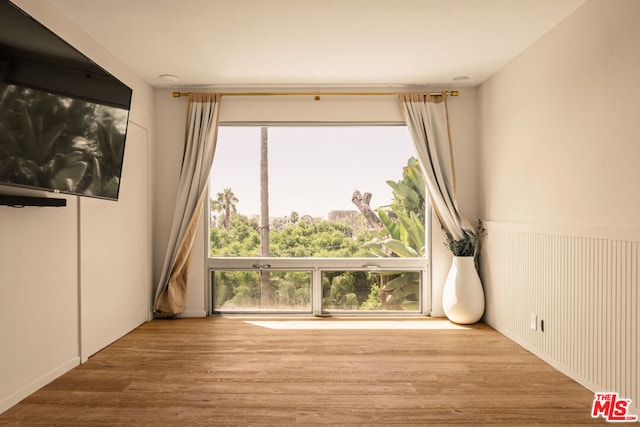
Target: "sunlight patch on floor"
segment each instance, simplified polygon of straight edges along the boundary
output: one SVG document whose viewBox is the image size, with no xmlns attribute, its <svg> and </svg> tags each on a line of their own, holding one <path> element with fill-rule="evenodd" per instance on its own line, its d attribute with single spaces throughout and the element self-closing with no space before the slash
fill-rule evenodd
<svg viewBox="0 0 640 427">
<path fill-rule="evenodd" d="M 325 319 L 303 320 L 298 319 L 296 320 L 272 320 L 246 321 L 246 323 L 265 328 L 281 330 L 391 330 L 440 330 L 469 329 L 467 326 L 455 324 L 447 320 L 442 320 L 438 319 L 434 320 L 367 320 L 347 319 Z"/>
</svg>

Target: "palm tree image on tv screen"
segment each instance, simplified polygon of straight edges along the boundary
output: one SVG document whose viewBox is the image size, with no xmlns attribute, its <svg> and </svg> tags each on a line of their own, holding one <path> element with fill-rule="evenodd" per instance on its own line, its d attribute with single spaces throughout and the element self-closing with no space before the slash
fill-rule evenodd
<svg viewBox="0 0 640 427">
<path fill-rule="evenodd" d="M 43 91 L 12 85 L 0 84 L 0 184 L 38 188 L 65 193 L 112 199 L 118 198 L 128 114 L 127 110 L 58 95 Z"/>
</svg>

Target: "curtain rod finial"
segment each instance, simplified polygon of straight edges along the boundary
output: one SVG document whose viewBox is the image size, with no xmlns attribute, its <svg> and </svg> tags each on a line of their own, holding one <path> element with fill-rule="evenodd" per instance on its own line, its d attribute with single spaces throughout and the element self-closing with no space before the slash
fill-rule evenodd
<svg viewBox="0 0 640 427">
<path fill-rule="evenodd" d="M 451 96 L 459 96 L 459 91 L 455 90 L 451 91 Z"/>
</svg>

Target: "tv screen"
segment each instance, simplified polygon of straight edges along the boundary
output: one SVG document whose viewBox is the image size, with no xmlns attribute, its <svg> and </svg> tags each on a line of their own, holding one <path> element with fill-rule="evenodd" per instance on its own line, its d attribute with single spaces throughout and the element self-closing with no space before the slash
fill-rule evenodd
<svg viewBox="0 0 640 427">
<path fill-rule="evenodd" d="M 6 185 L 114 200 L 118 199 L 132 90 L 7 0 L 0 0 L 0 185 Z"/>
</svg>

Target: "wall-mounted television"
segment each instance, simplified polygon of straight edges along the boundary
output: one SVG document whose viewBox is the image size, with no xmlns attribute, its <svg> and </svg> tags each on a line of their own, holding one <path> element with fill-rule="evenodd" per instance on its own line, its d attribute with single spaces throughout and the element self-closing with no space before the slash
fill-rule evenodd
<svg viewBox="0 0 640 427">
<path fill-rule="evenodd" d="M 0 186 L 4 185 L 113 200 L 118 200 L 132 90 L 8 0 L 0 0 Z"/>
</svg>

